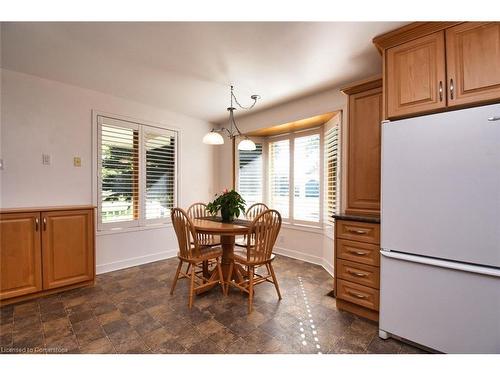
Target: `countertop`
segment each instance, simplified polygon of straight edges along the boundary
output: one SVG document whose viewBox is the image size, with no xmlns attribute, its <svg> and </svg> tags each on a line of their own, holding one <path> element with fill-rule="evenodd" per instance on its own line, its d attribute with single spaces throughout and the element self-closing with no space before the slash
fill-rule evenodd
<svg viewBox="0 0 500 375">
<path fill-rule="evenodd" d="M 380 223 L 380 217 L 378 216 L 370 216 L 366 215 L 366 216 L 347 214 L 345 213 L 341 213 L 333 215 L 333 218 L 340 220 L 346 220 L 363 222 L 372 223 Z"/>
</svg>

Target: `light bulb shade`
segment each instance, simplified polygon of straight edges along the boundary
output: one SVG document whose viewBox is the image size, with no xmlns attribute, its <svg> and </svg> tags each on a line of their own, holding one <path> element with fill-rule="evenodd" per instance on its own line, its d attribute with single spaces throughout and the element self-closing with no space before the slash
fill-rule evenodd
<svg viewBox="0 0 500 375">
<path fill-rule="evenodd" d="M 243 139 L 238 145 L 238 150 L 245 151 L 254 151 L 256 148 L 256 146 L 254 142 L 249 139 Z"/>
<path fill-rule="evenodd" d="M 224 140 L 222 136 L 218 133 L 214 131 L 212 131 L 208 133 L 203 137 L 203 143 L 206 144 L 213 145 L 217 145 L 224 144 Z"/>
</svg>

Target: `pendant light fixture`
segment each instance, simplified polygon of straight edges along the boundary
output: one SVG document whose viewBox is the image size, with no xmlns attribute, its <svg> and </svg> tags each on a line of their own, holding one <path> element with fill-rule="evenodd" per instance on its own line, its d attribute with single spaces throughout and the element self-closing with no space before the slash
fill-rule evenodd
<svg viewBox="0 0 500 375">
<path fill-rule="evenodd" d="M 230 92 L 230 98 L 231 106 L 226 109 L 229 111 L 229 118 L 230 128 L 228 129 L 224 127 L 219 129 L 213 129 L 203 137 L 203 143 L 211 145 L 217 145 L 224 144 L 224 139 L 221 134 L 225 133 L 231 140 L 237 137 L 241 137 L 245 138 L 238 144 L 238 150 L 252 151 L 256 149 L 255 143 L 246 136 L 243 135 L 237 126 L 234 117 L 234 112 L 236 109 L 233 103 L 235 103 L 239 108 L 248 110 L 254 107 L 257 101 L 261 97 L 258 95 L 252 95 L 251 98 L 253 102 L 250 106 L 246 107 L 241 105 L 234 94 L 234 87 L 231 85 Z"/>
</svg>

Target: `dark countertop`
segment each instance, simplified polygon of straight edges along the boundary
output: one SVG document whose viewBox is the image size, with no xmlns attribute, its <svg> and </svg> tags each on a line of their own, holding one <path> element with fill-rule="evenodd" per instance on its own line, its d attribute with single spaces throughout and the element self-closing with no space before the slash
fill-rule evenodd
<svg viewBox="0 0 500 375">
<path fill-rule="evenodd" d="M 380 223 L 380 217 L 376 216 L 364 216 L 348 214 L 344 213 L 339 213 L 341 214 L 337 214 L 333 215 L 333 218 L 341 220 L 347 220 L 363 222 L 372 223 Z"/>
</svg>

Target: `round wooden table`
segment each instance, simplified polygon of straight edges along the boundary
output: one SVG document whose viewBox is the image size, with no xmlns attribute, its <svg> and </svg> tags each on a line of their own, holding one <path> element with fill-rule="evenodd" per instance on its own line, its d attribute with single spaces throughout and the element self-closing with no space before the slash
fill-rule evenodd
<svg viewBox="0 0 500 375">
<path fill-rule="evenodd" d="M 196 219 L 191 219 L 198 233 L 221 236 L 221 245 L 223 252 L 221 263 L 224 280 L 228 279 L 229 268 L 232 261 L 230 256 L 234 253 L 235 236 L 240 235 L 248 234 L 250 223 L 252 222 L 244 220 L 237 220 L 233 223 L 226 223 L 219 221 L 215 221 L 218 219 Z M 233 271 L 232 279 L 240 280 L 244 271 L 244 270 L 234 266 Z M 217 272 L 213 272 L 211 278 L 218 279 Z M 206 291 L 200 289 L 200 293 Z"/>
</svg>

